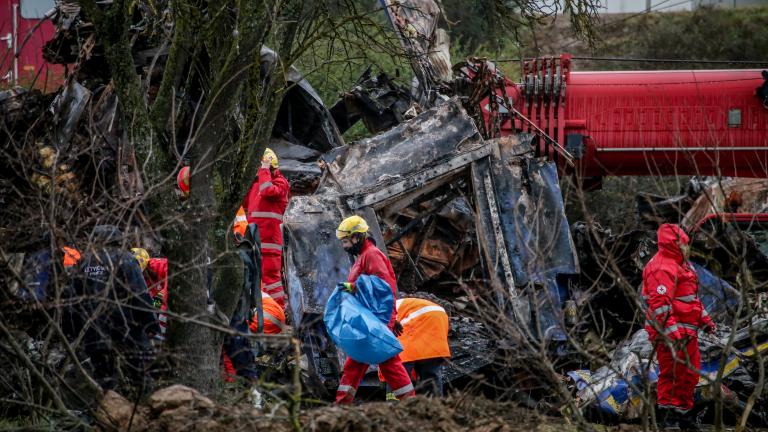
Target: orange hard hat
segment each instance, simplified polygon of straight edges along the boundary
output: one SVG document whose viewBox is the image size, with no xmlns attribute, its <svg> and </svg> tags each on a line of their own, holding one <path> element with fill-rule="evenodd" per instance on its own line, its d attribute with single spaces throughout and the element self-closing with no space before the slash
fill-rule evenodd
<svg viewBox="0 0 768 432">
<path fill-rule="evenodd" d="M 189 187 L 189 181 L 190 173 L 189 166 L 184 166 L 179 172 L 177 176 L 177 183 L 179 187 L 184 194 L 189 193 L 190 188 Z"/>
</svg>

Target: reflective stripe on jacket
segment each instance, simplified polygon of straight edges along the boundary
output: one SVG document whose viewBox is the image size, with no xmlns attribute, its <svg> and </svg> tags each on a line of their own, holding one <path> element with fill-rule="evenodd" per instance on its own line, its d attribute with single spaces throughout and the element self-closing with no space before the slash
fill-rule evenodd
<svg viewBox="0 0 768 432">
<path fill-rule="evenodd" d="M 281 230 L 282 218 L 288 203 L 290 188 L 288 182 L 278 169 L 273 171 L 267 168 L 259 168 L 257 180 L 253 183 L 242 204 L 248 223 L 255 223 L 259 228 L 260 237 L 262 244 L 270 244 L 283 245 L 283 238 Z M 278 250 L 271 253 L 280 253 Z"/>
<path fill-rule="evenodd" d="M 451 355 L 448 343 L 449 318 L 445 310 L 440 306 L 427 300 L 416 298 L 405 298 L 396 301 L 398 320 L 403 327 L 403 334 L 398 338 L 403 347 L 400 357 L 403 362 L 408 362 L 436 358 L 449 358 Z"/>
<path fill-rule="evenodd" d="M 283 309 L 269 294 L 262 292 L 262 300 L 264 324 L 264 334 L 280 334 L 285 326 L 286 319 Z M 258 329 L 258 316 L 256 312 L 254 312 L 250 325 L 251 331 L 256 332 Z"/>
<path fill-rule="evenodd" d="M 244 238 L 248 223 L 245 210 L 242 206 L 238 209 L 233 225 L 233 232 L 238 233 Z"/>
<path fill-rule="evenodd" d="M 658 229 L 658 252 L 646 266 L 643 272 L 643 296 L 647 304 L 646 329 L 653 340 L 659 332 L 672 336 L 688 334 L 694 337 L 697 333 L 697 328 L 707 324 L 711 319 L 707 314 L 697 296 L 698 288 L 698 277 L 685 258 L 678 244 L 688 244 L 689 238 L 677 225 L 665 224 Z"/>
</svg>

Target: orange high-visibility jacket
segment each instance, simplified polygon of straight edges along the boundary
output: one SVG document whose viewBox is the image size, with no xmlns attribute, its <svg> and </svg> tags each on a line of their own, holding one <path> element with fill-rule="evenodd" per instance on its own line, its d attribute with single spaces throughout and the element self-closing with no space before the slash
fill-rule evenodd
<svg viewBox="0 0 768 432">
<path fill-rule="evenodd" d="M 447 313 L 443 308 L 436 304 L 427 300 L 416 298 L 405 298 L 397 300 L 396 306 L 398 320 L 403 327 L 403 334 L 398 338 L 404 348 L 400 356 L 403 363 L 435 358 L 451 358 L 448 342 L 449 320 Z"/>
<path fill-rule="evenodd" d="M 268 294 L 262 291 L 261 293 L 264 316 L 264 334 L 278 334 L 282 332 L 286 321 L 285 314 L 282 307 Z M 256 332 L 258 328 L 258 316 L 254 311 L 250 325 L 251 331 Z"/>
<path fill-rule="evenodd" d="M 233 228 L 233 232 L 238 233 L 244 237 L 248 224 L 246 214 L 244 208 L 241 206 L 237 212 L 234 222 Z"/>
<path fill-rule="evenodd" d="M 63 267 L 67 268 L 71 267 L 78 263 L 81 258 L 81 255 L 78 250 L 68 246 L 62 246 L 61 249 L 64 255 L 63 260 Z"/>
</svg>

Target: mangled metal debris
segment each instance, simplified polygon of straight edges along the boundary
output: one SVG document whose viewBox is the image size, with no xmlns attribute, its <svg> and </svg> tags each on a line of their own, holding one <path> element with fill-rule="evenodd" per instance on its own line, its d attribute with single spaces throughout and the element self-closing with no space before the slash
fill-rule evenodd
<svg viewBox="0 0 768 432">
<path fill-rule="evenodd" d="M 513 137 L 485 141 L 457 99 L 451 99 L 383 133 L 355 144 L 336 149 L 323 156 L 328 171 L 316 195 L 292 198 L 284 218 L 286 237 L 286 269 L 294 322 L 304 342 L 310 373 L 329 390 L 335 385 L 342 356 L 331 345 L 320 322 L 320 316 L 334 285 L 345 277 L 351 262 L 334 237 L 335 225 L 344 217 L 357 212 L 371 222 L 373 238 L 383 251 L 388 243 L 397 263 L 411 262 L 424 273 L 418 284 L 407 286 L 402 273 L 398 282 L 404 291 L 411 291 L 449 269 L 459 269 L 454 285 L 503 304 L 514 298 L 517 319 L 527 328 L 540 327 L 546 330 L 534 337 L 549 338 L 558 328 L 557 274 L 578 272 L 578 266 L 563 208 L 554 164 L 533 159 L 529 144 Z M 418 239 L 411 241 L 412 227 L 431 216 L 453 219 L 459 228 L 419 230 Z M 489 351 L 479 350 L 461 366 L 465 372 L 488 364 Z M 464 255 L 454 250 L 447 259 L 444 251 L 430 255 L 430 250 L 441 249 L 451 231 L 458 237 L 450 246 L 474 252 Z M 529 291 L 521 289 L 535 283 L 547 288 L 529 299 Z M 427 254 L 421 267 L 411 253 Z M 469 269 L 476 273 L 466 284 L 461 278 Z M 461 263 L 450 262 L 454 256 L 463 258 Z M 533 308 L 523 305 L 530 301 L 538 305 Z M 473 239 L 466 238 L 466 232 L 473 232 Z M 456 295 L 448 289 L 441 294 Z"/>
<path fill-rule="evenodd" d="M 417 114 L 417 105 L 413 102 L 412 97 L 406 88 L 394 82 L 384 72 L 372 76 L 370 66 L 364 72 L 353 87 L 341 95 L 341 99 L 336 102 L 330 109 L 339 131 L 343 133 L 354 125 L 357 121 L 362 120 L 368 131 L 374 133 L 378 133 L 386 130 Z"/>
<path fill-rule="evenodd" d="M 644 413 L 643 397 L 652 393 L 649 387 L 654 387 L 658 378 L 658 364 L 655 358 L 655 351 L 645 330 L 639 330 L 628 340 L 620 344 L 611 354 L 611 361 L 594 372 L 587 370 L 576 370 L 568 372 L 579 408 L 597 416 L 626 420 L 639 419 Z M 750 397 L 760 374 L 756 358 L 768 351 L 768 318 L 757 316 L 737 331 L 730 341 L 731 331 L 725 320 L 720 323 L 721 329 L 716 336 L 701 335 L 699 341 L 701 356 L 701 377 L 696 389 L 694 410 L 699 418 L 704 418 L 714 402 L 717 392 L 711 387 L 719 385 L 723 394 L 726 410 L 739 415 L 744 411 L 746 400 Z M 768 416 L 763 396 L 759 396 L 751 415 L 751 423 L 766 424 Z M 721 364 L 724 364 L 721 382 L 717 379 Z M 753 345 L 753 337 L 758 345 Z"/>
</svg>

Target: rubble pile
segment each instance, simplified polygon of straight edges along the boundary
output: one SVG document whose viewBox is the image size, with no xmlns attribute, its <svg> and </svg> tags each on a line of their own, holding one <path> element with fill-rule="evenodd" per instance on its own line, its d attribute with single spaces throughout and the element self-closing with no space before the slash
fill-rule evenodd
<svg viewBox="0 0 768 432">
<path fill-rule="evenodd" d="M 408 432 L 415 430 L 439 430 L 449 432 L 470 430 L 481 431 L 515 431 L 520 430 L 543 431 L 561 431 L 578 430 L 561 419 L 546 417 L 518 407 L 512 403 L 496 402 L 477 396 L 466 395 L 461 397 L 453 396 L 440 400 L 418 397 L 399 403 L 381 402 L 349 407 L 326 407 L 302 410 L 299 416 L 301 423 L 306 430 L 322 432 L 365 431 L 385 430 Z M 98 409 L 97 420 L 102 430 L 129 430 L 139 432 L 162 431 L 166 432 L 185 431 L 230 431 L 234 428 L 286 432 L 294 430 L 285 408 L 260 410 L 244 405 L 229 405 L 215 402 L 196 391 L 187 387 L 177 385 L 156 391 L 151 395 L 146 405 L 135 405 L 120 395 L 110 391 L 105 394 Z"/>
</svg>

